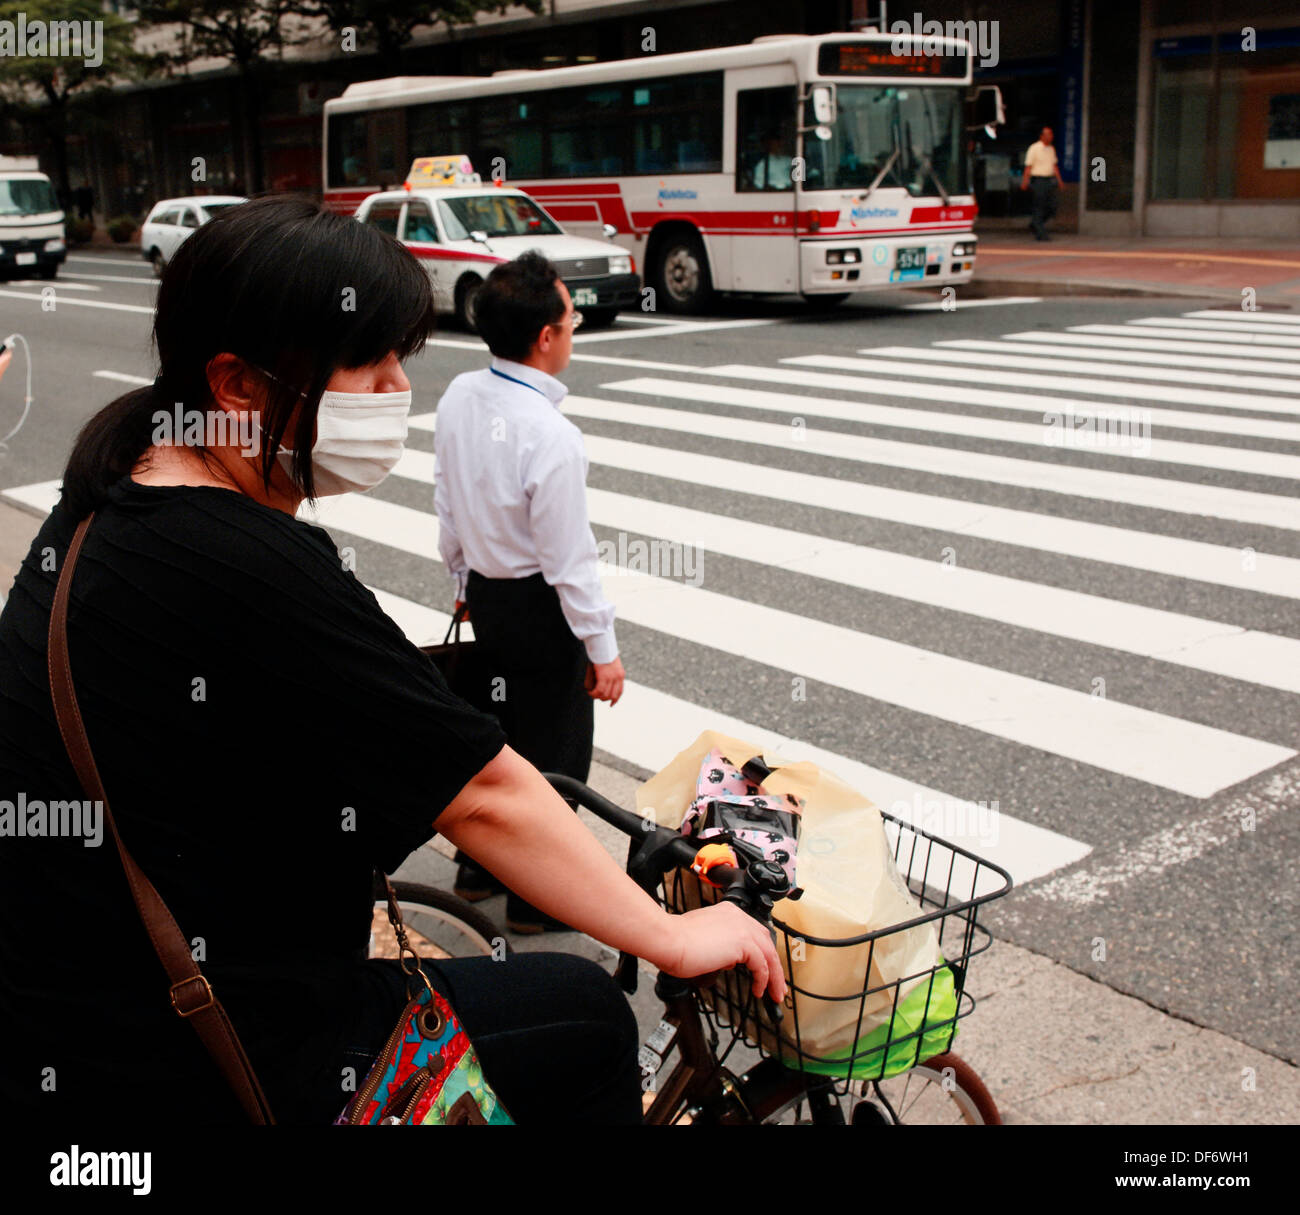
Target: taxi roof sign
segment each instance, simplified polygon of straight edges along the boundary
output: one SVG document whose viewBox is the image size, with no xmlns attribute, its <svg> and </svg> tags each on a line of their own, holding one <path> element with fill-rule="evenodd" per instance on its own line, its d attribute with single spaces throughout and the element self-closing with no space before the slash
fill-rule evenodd
<svg viewBox="0 0 1300 1215">
<path fill-rule="evenodd" d="M 412 163 L 405 182 L 406 188 L 438 187 L 481 184 L 480 175 L 475 171 L 469 158 L 461 153 L 441 156 L 416 158 Z"/>
</svg>

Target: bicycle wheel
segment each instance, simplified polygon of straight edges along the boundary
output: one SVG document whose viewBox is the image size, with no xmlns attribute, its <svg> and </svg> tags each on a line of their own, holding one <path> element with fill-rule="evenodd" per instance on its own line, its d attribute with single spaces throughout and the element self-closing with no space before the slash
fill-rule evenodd
<svg viewBox="0 0 1300 1215">
<path fill-rule="evenodd" d="M 754 1120 L 765 1124 L 848 1123 L 855 1125 L 996 1125 L 1002 1122 L 996 1104 L 976 1072 L 956 1054 L 949 1052 L 935 1056 L 899 1075 L 879 1082 L 857 1081 L 846 1086 L 809 1075 L 805 1079 L 771 1059 L 765 1059 L 742 1078 L 741 1085 L 746 1104 Z"/>
<path fill-rule="evenodd" d="M 484 914 L 462 899 L 452 893 L 416 883 L 395 880 L 392 884 L 411 944 L 422 957 L 443 958 L 506 954 L 510 951 L 503 932 Z M 395 935 L 388 921 L 386 898 L 377 897 L 373 909 L 370 958 L 397 958 L 398 952 Z"/>
<path fill-rule="evenodd" d="M 874 1122 L 929 1125 L 1000 1125 L 1002 1120 L 992 1096 L 974 1069 L 952 1051 L 931 1057 L 908 1071 L 884 1081 L 863 1085 L 862 1101 L 851 1114 L 854 1125 Z"/>
</svg>

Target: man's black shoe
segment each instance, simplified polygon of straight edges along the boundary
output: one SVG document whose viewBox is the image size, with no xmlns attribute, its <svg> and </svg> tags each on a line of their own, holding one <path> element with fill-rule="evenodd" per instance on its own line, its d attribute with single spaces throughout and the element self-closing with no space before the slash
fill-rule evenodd
<svg viewBox="0 0 1300 1215">
<path fill-rule="evenodd" d="M 472 862 L 466 861 L 460 864 L 453 889 L 455 894 L 469 902 L 476 902 L 506 891 L 506 887 L 485 870 Z"/>
</svg>

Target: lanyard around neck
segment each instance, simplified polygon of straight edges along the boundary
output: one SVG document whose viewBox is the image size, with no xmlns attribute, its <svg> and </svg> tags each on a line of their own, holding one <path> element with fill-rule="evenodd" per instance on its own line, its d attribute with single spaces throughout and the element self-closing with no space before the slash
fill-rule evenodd
<svg viewBox="0 0 1300 1215">
<path fill-rule="evenodd" d="M 549 402 L 550 398 L 541 389 L 518 378 L 503 372 L 495 368 L 489 368 L 491 373 L 505 379 L 530 389 L 542 395 Z"/>
</svg>

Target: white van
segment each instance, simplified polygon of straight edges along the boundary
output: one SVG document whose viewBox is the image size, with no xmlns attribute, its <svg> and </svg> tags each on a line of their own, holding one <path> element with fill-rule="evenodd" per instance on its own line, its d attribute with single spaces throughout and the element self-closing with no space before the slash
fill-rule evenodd
<svg viewBox="0 0 1300 1215">
<path fill-rule="evenodd" d="M 54 189 L 48 176 L 38 171 L 36 157 L 0 156 L 0 276 L 25 277 L 34 274 L 46 279 L 54 279 L 67 254 L 65 216 L 57 201 Z"/>
</svg>

